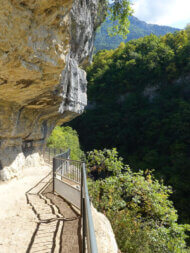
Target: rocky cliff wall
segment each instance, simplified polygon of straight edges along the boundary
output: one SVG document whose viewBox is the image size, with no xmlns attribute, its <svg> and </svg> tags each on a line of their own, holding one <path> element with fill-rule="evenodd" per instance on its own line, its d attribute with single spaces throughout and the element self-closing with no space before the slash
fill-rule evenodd
<svg viewBox="0 0 190 253">
<path fill-rule="evenodd" d="M 95 232 L 97 245 L 98 249 L 98 253 L 118 253 L 120 252 L 118 248 L 114 233 L 109 220 L 108 219 L 104 214 L 99 212 L 91 205 L 92 214 Z"/>
<path fill-rule="evenodd" d="M 27 166 L 27 160 L 31 161 L 31 157 L 35 156 L 34 162 L 36 162 L 36 155 L 42 148 L 46 139 L 49 135 L 56 124 L 61 124 L 70 120 L 83 112 L 87 102 L 86 89 L 87 84 L 85 71 L 83 69 L 89 62 L 92 56 L 95 31 L 97 27 L 103 20 L 105 11 L 104 6 L 106 0 L 78 0 L 74 1 L 68 0 L 0 0 L 0 116 L 0 178 L 5 180 L 17 175 L 18 171 Z"/>
</svg>

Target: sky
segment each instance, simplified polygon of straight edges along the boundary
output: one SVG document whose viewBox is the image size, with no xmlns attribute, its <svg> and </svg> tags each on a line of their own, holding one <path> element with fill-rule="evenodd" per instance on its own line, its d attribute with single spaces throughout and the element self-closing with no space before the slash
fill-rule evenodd
<svg viewBox="0 0 190 253">
<path fill-rule="evenodd" d="M 152 24 L 165 25 L 174 27 L 179 28 L 185 28 L 188 23 L 190 23 L 190 0 L 131 0 L 133 3 L 134 14 L 132 14 L 141 20 Z"/>
</svg>

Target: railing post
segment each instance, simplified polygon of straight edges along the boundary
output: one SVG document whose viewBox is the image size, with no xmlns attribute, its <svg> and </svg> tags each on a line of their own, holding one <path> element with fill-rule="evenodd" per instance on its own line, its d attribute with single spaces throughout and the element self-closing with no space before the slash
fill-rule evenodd
<svg viewBox="0 0 190 253">
<path fill-rule="evenodd" d="M 55 191 L 55 182 L 54 177 L 55 179 L 56 165 L 56 158 L 53 158 L 53 194 Z"/>
<path fill-rule="evenodd" d="M 82 251 L 83 249 L 82 253 L 85 253 L 86 251 L 86 218 L 85 203 L 85 199 L 83 196 L 82 201 L 83 211 L 83 215 L 82 222 L 83 220 L 82 225 L 83 236 L 82 240 L 83 238 L 82 243 Z"/>
<path fill-rule="evenodd" d="M 69 169 L 70 169 L 68 165 L 68 161 L 66 159 L 66 173 L 69 178 L 70 178 L 70 174 L 68 173 L 70 173 Z"/>
<path fill-rule="evenodd" d="M 81 167 L 81 216 L 82 218 L 83 211 L 82 207 L 83 208 L 82 200 L 83 198 L 83 171 Z"/>
<path fill-rule="evenodd" d="M 84 228 L 84 208 L 83 193 L 83 189 L 84 191 L 83 184 L 83 170 L 81 167 L 81 199 L 80 203 L 81 207 L 80 210 L 81 208 L 81 217 L 80 224 L 82 228 L 82 246 L 81 244 L 82 248 L 82 253 L 86 252 L 85 251 L 85 243 Z"/>
<path fill-rule="evenodd" d="M 92 216 L 90 203 L 89 198 L 87 182 L 86 171 L 85 164 L 84 162 L 82 167 L 83 173 L 83 194 L 85 203 L 84 204 L 85 210 L 84 217 L 85 223 L 84 221 L 85 230 L 84 232 L 86 236 L 87 240 L 88 248 L 88 252 L 94 253 L 98 253 L 97 245 L 96 241 L 96 237 L 94 229 L 93 219 Z M 86 230 L 87 227 L 87 232 Z"/>
</svg>

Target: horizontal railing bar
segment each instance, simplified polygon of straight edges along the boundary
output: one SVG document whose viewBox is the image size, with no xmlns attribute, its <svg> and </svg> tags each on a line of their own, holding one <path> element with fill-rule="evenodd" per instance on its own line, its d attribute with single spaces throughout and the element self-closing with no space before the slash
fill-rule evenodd
<svg viewBox="0 0 190 253">
<path fill-rule="evenodd" d="M 55 157 L 56 160 L 67 161 L 74 162 L 82 164 L 84 162 L 81 161 L 68 159 L 60 158 Z"/>
<path fill-rule="evenodd" d="M 96 241 L 96 237 L 95 234 L 93 221 L 92 216 L 90 204 L 88 190 L 87 184 L 86 173 L 85 163 L 83 163 L 83 168 L 82 166 L 83 174 L 84 192 L 85 198 L 86 214 L 88 223 L 88 227 L 89 231 L 87 231 L 89 234 L 89 238 L 88 238 L 90 242 L 90 247 L 91 253 L 98 253 L 97 245 Z"/>
</svg>

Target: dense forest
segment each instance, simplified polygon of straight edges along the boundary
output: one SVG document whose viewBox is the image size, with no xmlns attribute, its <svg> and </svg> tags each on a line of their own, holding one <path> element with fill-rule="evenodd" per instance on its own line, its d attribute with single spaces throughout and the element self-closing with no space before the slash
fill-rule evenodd
<svg viewBox="0 0 190 253">
<path fill-rule="evenodd" d="M 72 151 L 72 159 L 85 159 L 87 164 L 89 191 L 94 206 L 108 217 L 112 225 L 120 250 L 124 253 L 179 253 L 189 253 L 189 239 L 188 234 L 190 230 L 189 201 L 190 191 L 189 187 L 190 177 L 190 83 L 190 26 L 186 30 L 159 37 L 152 35 L 125 43 L 121 43 L 117 49 L 108 51 L 104 50 L 98 52 L 94 57 L 92 65 L 87 69 L 88 77 L 88 105 L 84 114 L 74 120 L 67 127 L 57 127 L 53 132 L 48 141 L 49 146 L 66 149 L 70 147 Z M 79 145 L 78 134 L 81 140 Z M 85 153 L 81 151 L 81 146 Z"/>
<path fill-rule="evenodd" d="M 121 42 L 125 42 L 129 41 L 133 39 L 137 39 L 144 36 L 152 34 L 159 36 L 164 35 L 169 32 L 174 33 L 175 31 L 179 31 L 180 29 L 175 28 L 167 26 L 162 26 L 158 25 L 148 24 L 146 22 L 142 21 L 137 18 L 133 16 L 130 16 L 129 19 L 130 23 L 129 28 L 129 34 L 128 34 L 126 39 L 123 39 L 121 35 L 117 35 L 110 37 L 108 34 L 109 29 L 112 25 L 112 23 L 109 17 L 104 22 L 99 29 L 96 35 L 95 42 L 95 50 L 98 51 L 103 49 L 107 49 L 108 50 L 117 48 Z"/>
<path fill-rule="evenodd" d="M 190 191 L 189 187 L 190 177 L 190 86 L 190 35 L 189 28 L 185 31 L 177 32 L 173 34 L 169 33 L 162 37 L 152 35 L 125 43 L 121 43 L 117 49 L 108 51 L 104 50 L 100 51 L 94 56 L 93 63 L 87 70 L 88 74 L 88 97 L 89 103 L 85 113 L 70 123 L 74 129 L 76 129 L 79 135 L 82 147 L 86 152 L 95 149 L 111 148 L 116 147 L 120 155 L 124 158 L 124 162 L 129 165 L 136 172 L 140 169 L 145 171 L 152 170 L 157 179 L 163 180 L 164 184 L 172 186 L 173 190 L 172 199 L 179 214 L 179 222 L 190 223 L 190 218 L 189 214 L 190 206 Z"/>
</svg>

